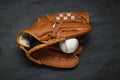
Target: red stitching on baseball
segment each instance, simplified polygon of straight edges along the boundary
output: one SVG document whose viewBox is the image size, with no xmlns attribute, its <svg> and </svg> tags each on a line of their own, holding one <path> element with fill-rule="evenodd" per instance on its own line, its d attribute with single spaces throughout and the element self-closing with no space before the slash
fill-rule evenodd
<svg viewBox="0 0 120 80">
<path fill-rule="evenodd" d="M 67 46 L 65 42 L 64 44 L 65 48 L 65 52 L 68 52 Z"/>
</svg>

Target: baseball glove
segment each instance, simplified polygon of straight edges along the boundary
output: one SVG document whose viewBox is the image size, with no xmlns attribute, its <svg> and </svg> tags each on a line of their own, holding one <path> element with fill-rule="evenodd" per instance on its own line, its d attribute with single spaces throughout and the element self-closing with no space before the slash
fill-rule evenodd
<svg viewBox="0 0 120 80">
<path fill-rule="evenodd" d="M 45 17 L 41 18 L 38 18 L 36 22 L 30 27 L 26 29 L 19 32 L 17 38 L 17 42 L 19 45 L 21 49 L 25 51 L 27 57 L 32 61 L 38 64 L 43 64 L 49 66 L 61 68 L 71 68 L 76 66 L 79 62 L 78 56 L 81 52 L 83 49 L 82 44 L 85 40 L 85 38 L 86 34 L 90 32 L 91 30 L 89 14 L 88 12 L 61 12 L 63 13 L 59 13 L 50 15 L 47 14 Z M 79 46 L 76 51 L 70 54 L 64 53 L 59 47 L 59 42 L 64 41 L 70 38 L 77 38 L 79 41 Z"/>
</svg>

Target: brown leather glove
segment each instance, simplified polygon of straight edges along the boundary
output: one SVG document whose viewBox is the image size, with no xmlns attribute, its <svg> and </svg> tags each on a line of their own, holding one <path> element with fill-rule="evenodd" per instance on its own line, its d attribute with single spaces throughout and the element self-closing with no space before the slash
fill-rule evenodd
<svg viewBox="0 0 120 80">
<path fill-rule="evenodd" d="M 85 35 L 91 31 L 90 21 L 88 12 L 61 12 L 63 13 L 59 13 L 51 15 L 46 15 L 46 16 L 42 18 L 38 18 L 36 22 L 32 26 L 27 29 L 24 30 L 20 32 L 19 33 L 17 37 L 17 41 L 21 49 L 23 49 L 25 52 L 27 57 L 34 62 L 40 64 L 42 64 L 54 67 L 63 68 L 71 68 L 76 66 L 79 62 L 78 56 L 77 55 L 81 53 L 82 49 L 83 49 L 82 44 L 84 41 L 84 39 Z M 69 54 L 62 52 L 60 48 L 59 47 L 59 42 L 69 39 L 70 38 L 77 38 L 79 41 L 79 45 L 78 49 L 74 52 L 70 54 Z"/>
</svg>

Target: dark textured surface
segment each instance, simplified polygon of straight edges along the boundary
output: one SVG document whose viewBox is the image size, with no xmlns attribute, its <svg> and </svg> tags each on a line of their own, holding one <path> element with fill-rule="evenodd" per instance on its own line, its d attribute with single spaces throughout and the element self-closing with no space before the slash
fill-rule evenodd
<svg viewBox="0 0 120 80">
<path fill-rule="evenodd" d="M 0 80 L 120 80 L 120 8 L 119 4 L 120 4 L 119 0 L 0 0 Z M 84 45 L 84 50 L 80 56 L 79 55 L 80 61 L 80 63 L 76 68 L 72 69 L 58 69 L 45 66 L 41 66 L 36 64 L 32 62 L 27 59 L 24 53 L 18 46 L 16 42 L 16 36 L 19 31 L 28 27 L 32 25 L 34 22 L 36 18 L 44 16 L 47 12 L 48 13 L 50 14 L 59 12 L 63 12 L 66 11 L 89 11 L 90 13 L 91 19 L 91 23 L 93 30 L 87 37 L 87 41 Z"/>
</svg>

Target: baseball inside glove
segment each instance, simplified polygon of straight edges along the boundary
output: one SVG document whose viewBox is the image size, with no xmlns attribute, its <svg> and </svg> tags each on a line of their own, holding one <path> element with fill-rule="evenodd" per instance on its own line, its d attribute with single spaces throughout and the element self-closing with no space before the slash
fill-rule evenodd
<svg viewBox="0 0 120 80">
<path fill-rule="evenodd" d="M 38 18 L 36 22 L 30 27 L 22 31 L 20 31 L 17 37 L 17 41 L 20 46 L 20 48 L 24 50 L 28 59 L 29 59 L 36 63 L 41 64 L 42 64 L 54 67 L 63 68 L 71 68 L 76 66 L 79 62 L 78 56 L 81 52 L 83 48 L 82 45 L 82 44 L 85 40 L 85 35 L 91 31 L 90 21 L 88 12 L 61 12 L 63 13 L 59 13 L 50 15 L 47 14 L 45 17 L 41 18 Z M 64 53 L 59 47 L 59 42 L 69 39 L 70 38 L 77 38 L 79 41 L 79 45 L 78 49 L 74 52 L 70 54 Z"/>
</svg>

